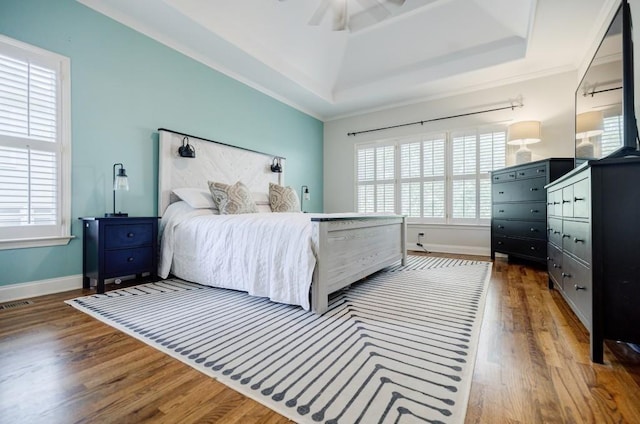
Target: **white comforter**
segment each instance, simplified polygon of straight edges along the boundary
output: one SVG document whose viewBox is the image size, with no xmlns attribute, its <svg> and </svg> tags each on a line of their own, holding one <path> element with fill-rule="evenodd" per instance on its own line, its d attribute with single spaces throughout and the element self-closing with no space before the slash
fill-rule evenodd
<svg viewBox="0 0 640 424">
<path fill-rule="evenodd" d="M 293 213 L 266 213 L 231 215 L 215 215 L 209 209 L 193 209 L 183 202 L 176 202 L 168 208 L 161 221 L 161 251 L 159 267 L 159 277 L 166 278 L 170 272 L 179 278 L 202 284 L 245 291 L 252 295 L 266 297 L 277 302 L 298 305 L 310 310 L 309 293 L 315 262 L 314 236 L 309 214 Z"/>
</svg>

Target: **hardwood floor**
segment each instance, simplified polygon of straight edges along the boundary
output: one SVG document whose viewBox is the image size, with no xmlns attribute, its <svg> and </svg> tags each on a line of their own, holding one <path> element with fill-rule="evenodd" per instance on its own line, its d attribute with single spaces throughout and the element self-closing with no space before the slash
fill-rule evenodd
<svg viewBox="0 0 640 424">
<path fill-rule="evenodd" d="M 33 299 L 33 304 L 0 311 L 0 422 L 5 423 L 132 423 L 147 422 L 170 423 L 280 423 L 288 420 L 174 359 L 64 304 L 63 300 L 83 295 L 89 291 L 77 290 Z M 589 359 L 588 334 L 556 291 L 548 291 L 546 272 L 529 266 L 497 259 L 494 264 L 467 413 L 466 423 L 640 423 L 640 356 L 623 343 L 607 342 L 604 365 L 592 364 Z M 467 256 L 442 255 L 447 257 L 476 258 Z"/>
</svg>

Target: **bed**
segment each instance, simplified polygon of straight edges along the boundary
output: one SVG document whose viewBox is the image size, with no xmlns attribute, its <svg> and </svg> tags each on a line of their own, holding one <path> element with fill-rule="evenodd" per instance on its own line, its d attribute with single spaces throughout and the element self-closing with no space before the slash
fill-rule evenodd
<svg viewBox="0 0 640 424">
<path fill-rule="evenodd" d="M 231 184 L 240 180 L 252 191 L 259 205 L 267 195 L 269 182 L 283 186 L 286 167 L 285 158 L 244 149 L 165 129 L 159 129 L 159 147 L 158 210 L 161 217 L 160 258 L 159 275 L 165 277 L 170 273 L 185 280 L 207 285 L 242 290 L 254 295 L 267 297 L 277 302 L 299 305 L 320 314 L 327 311 L 329 295 L 385 267 L 406 259 L 406 222 L 403 216 L 383 214 L 320 214 L 268 212 L 263 206 L 258 214 L 222 215 L 207 207 L 195 208 L 177 195 L 178 189 L 188 188 L 204 191 L 209 180 Z M 177 150 L 187 142 L 195 152 L 195 158 L 180 157 Z M 273 163 L 279 164 L 282 172 L 271 172 Z"/>
</svg>

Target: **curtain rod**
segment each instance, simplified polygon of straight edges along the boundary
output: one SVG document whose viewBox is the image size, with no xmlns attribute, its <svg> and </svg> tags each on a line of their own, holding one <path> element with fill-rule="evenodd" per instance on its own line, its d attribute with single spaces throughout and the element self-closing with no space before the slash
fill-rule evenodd
<svg viewBox="0 0 640 424">
<path fill-rule="evenodd" d="M 430 119 L 395 125 L 366 130 L 350 132 L 346 134 L 349 136 L 355 136 L 359 134 L 374 132 L 408 126 L 421 124 L 422 125 L 425 123 L 455 118 L 497 111 L 510 109 L 514 111 L 516 107 L 520 108 L 524 106 L 521 99 L 517 99 L 517 104 L 512 103 L 508 106 L 466 113 Z"/>
<path fill-rule="evenodd" d="M 275 155 L 255 150 L 243 147 L 233 145 L 215 140 L 189 134 L 165 128 L 158 128 L 158 131 L 164 131 L 176 134 L 181 136 L 193 138 L 226 146 L 255 153 L 273 157 L 286 160 L 286 158 L 279 155 Z"/>
</svg>

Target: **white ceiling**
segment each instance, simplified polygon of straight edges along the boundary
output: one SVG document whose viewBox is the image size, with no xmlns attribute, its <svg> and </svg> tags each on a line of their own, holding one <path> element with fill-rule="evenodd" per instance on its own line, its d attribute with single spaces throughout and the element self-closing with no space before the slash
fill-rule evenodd
<svg viewBox="0 0 640 424">
<path fill-rule="evenodd" d="M 369 15 L 363 8 L 364 0 L 348 0 L 351 22 L 366 27 L 351 31 L 332 31 L 330 10 L 318 26 L 307 25 L 319 4 L 317 0 L 77 0 L 82 3 L 179 51 L 290 105 L 323 120 L 437 98 L 576 69 L 584 62 L 617 0 L 408 0 L 400 7 L 385 2 L 391 16 L 381 22 L 366 26 Z"/>
</svg>

